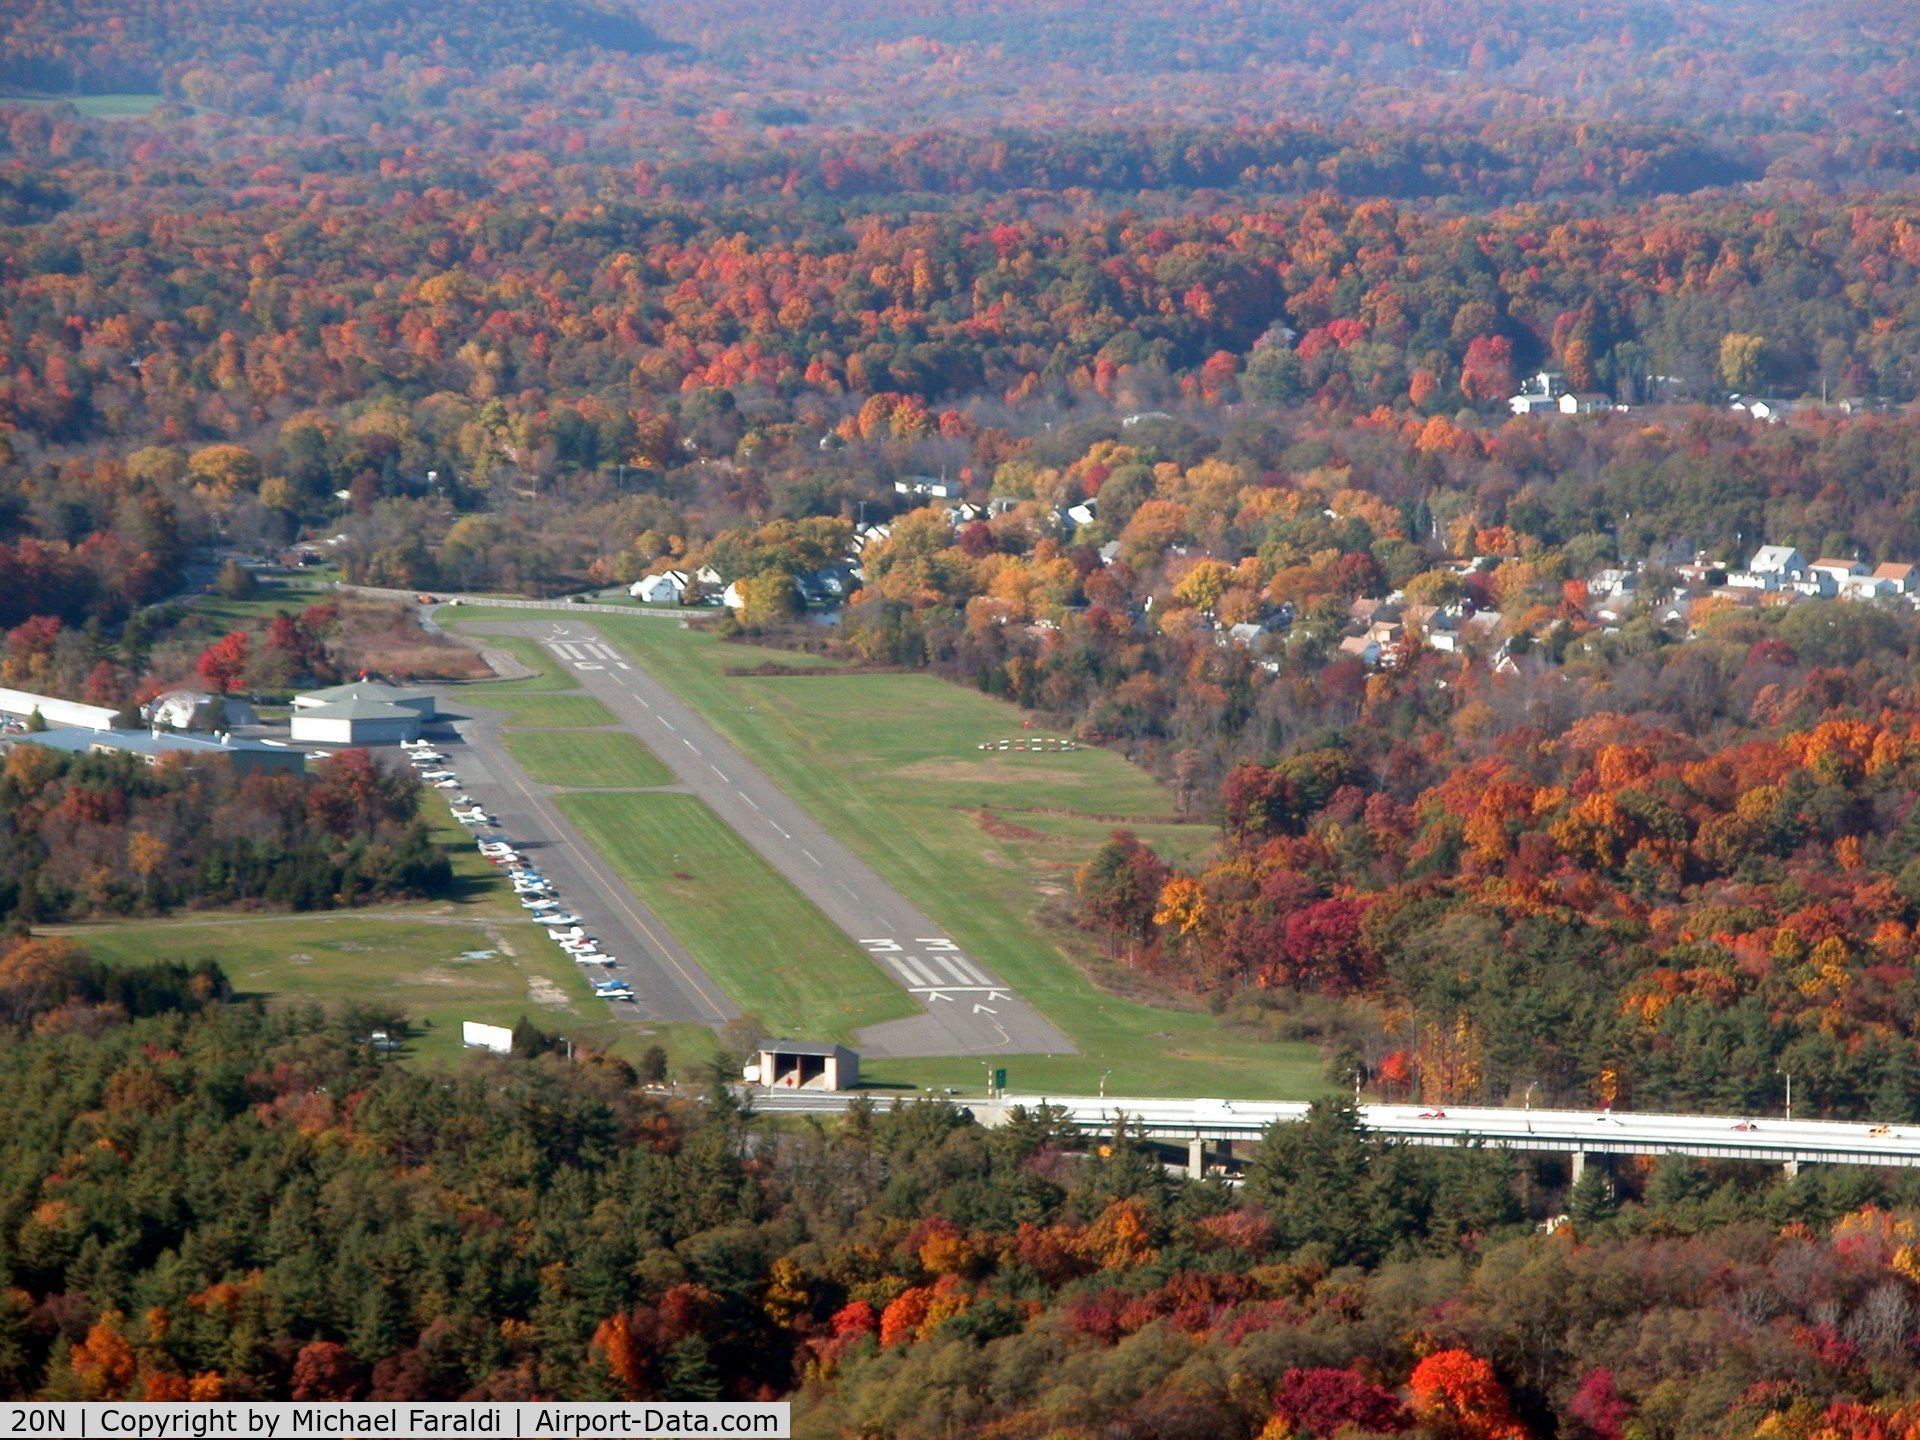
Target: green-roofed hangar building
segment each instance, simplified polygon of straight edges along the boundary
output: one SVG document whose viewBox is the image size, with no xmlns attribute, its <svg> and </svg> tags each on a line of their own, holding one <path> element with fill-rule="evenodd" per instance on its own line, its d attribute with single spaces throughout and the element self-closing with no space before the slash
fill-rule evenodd
<svg viewBox="0 0 1920 1440">
<path fill-rule="evenodd" d="M 294 742 L 345 745 L 390 744 L 418 739 L 425 723 L 437 715 L 432 692 L 369 681 L 363 681 L 295 695 L 290 729 Z"/>
</svg>

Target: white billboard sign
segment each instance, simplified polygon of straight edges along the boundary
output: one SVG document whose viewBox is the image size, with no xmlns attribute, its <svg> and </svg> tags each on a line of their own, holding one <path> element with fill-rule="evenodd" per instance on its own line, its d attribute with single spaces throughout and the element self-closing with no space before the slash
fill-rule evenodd
<svg viewBox="0 0 1920 1440">
<path fill-rule="evenodd" d="M 463 1042 L 467 1048 L 483 1048 L 499 1053 L 510 1053 L 512 1049 L 512 1032 L 509 1028 L 468 1021 L 463 1023 Z"/>
</svg>

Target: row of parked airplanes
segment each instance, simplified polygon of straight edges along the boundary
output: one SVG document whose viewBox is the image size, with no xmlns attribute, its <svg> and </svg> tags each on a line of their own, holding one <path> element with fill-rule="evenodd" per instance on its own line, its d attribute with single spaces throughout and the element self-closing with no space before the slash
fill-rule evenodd
<svg viewBox="0 0 1920 1440">
<path fill-rule="evenodd" d="M 584 918 L 567 910 L 555 888 L 506 839 L 482 835 L 477 841 L 481 855 L 491 863 L 504 868 L 522 905 L 533 920 L 546 926 L 547 934 L 577 963 L 610 969 L 618 964 L 617 958 L 601 951 L 596 940 L 584 930 Z M 439 768 L 447 758 L 425 741 L 401 742 L 422 779 L 441 788 L 458 788 L 458 781 L 453 772 Z M 497 825 L 497 820 L 465 794 L 453 801 L 453 815 L 462 825 L 472 828 Z M 636 996 L 628 980 L 609 978 L 590 982 L 595 994 L 610 1001 L 636 1003 Z"/>
</svg>

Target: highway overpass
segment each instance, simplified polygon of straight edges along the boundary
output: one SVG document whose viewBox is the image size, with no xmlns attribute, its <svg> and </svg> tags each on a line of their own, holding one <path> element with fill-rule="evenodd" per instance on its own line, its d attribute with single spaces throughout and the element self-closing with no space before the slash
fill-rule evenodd
<svg viewBox="0 0 1920 1440">
<path fill-rule="evenodd" d="M 1685 1154 L 1703 1159 L 1760 1161 L 1782 1164 L 1792 1173 L 1805 1163 L 1906 1167 L 1920 1165 L 1920 1126 L 1787 1119 L 1764 1115 L 1710 1115 L 1620 1111 L 1373 1104 L 1359 1107 L 1361 1120 L 1368 1132 L 1405 1143 L 1424 1145 L 1480 1144 L 1520 1151 L 1561 1153 L 1572 1157 L 1576 1177 L 1590 1156 Z M 1000 1124 L 1013 1107 L 1055 1106 L 1086 1132 L 1109 1131 L 1122 1117 L 1155 1139 L 1187 1142 L 1196 1174 L 1203 1164 L 1206 1145 L 1256 1138 L 1272 1124 L 1300 1121 L 1310 1108 L 1305 1103 L 1215 1099 L 1186 1100 L 1145 1097 L 1082 1097 L 1024 1093 L 991 1099 L 955 1099 L 985 1125 Z M 755 1106 L 778 1113 L 796 1110 L 832 1111 L 844 1108 L 854 1095 L 754 1092 Z"/>
</svg>

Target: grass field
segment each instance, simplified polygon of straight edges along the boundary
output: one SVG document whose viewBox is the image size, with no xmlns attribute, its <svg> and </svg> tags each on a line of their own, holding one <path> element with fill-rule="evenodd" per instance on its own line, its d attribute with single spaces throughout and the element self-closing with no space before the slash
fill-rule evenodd
<svg viewBox="0 0 1920 1440">
<path fill-rule="evenodd" d="M 331 593 L 308 580 L 293 581 L 263 577 L 256 580 L 256 593 L 244 600 L 230 599 L 211 593 L 195 597 L 191 607 L 194 615 L 204 622 L 204 628 L 218 635 L 232 630 L 259 626 L 283 611 L 297 615 L 308 607 L 325 602 Z"/>
<path fill-rule="evenodd" d="M 66 933 L 108 962 L 160 959 L 219 961 L 241 993 L 260 995 L 275 1003 L 367 1001 L 404 1011 L 422 1032 L 412 1049 L 422 1060 L 444 1064 L 458 1056 L 463 1019 L 510 1026 L 523 1016 L 548 1030 L 576 1032 L 607 1019 L 585 982 L 532 925 L 510 919 L 462 916 L 458 906 L 406 907 L 393 910 L 206 918 L 77 927 Z"/>
<path fill-rule="evenodd" d="M 463 687 L 461 693 L 479 695 L 518 694 L 533 691 L 570 690 L 579 688 L 577 678 L 561 668 L 553 655 L 532 638 L 523 636 L 477 635 L 489 647 L 508 651 L 524 665 L 536 673 L 535 678 L 512 681 L 495 681 Z M 444 628 L 459 628 L 445 626 L 451 612 L 443 608 L 435 613 Z M 517 612 L 499 611 L 492 614 L 509 615 Z"/>
<path fill-rule="evenodd" d="M 35 105 L 71 104 L 83 115 L 93 118 L 125 118 L 148 114 L 163 102 L 164 97 L 158 94 L 130 93 L 114 93 L 94 95 L 6 97 L 5 103 Z"/>
<path fill-rule="evenodd" d="M 674 777 L 667 768 L 638 738 L 621 731 L 532 730 L 507 732 L 503 738 L 514 758 L 536 783 L 579 788 L 628 789 L 672 784 Z"/>
<path fill-rule="evenodd" d="M 917 1013 L 911 998 L 883 976 L 870 959 L 698 799 L 681 793 L 567 795 L 556 802 L 601 854 L 737 1002 L 772 1033 L 847 1039 L 862 1026 Z M 776 964 L 773 957 L 799 957 Z"/>
<path fill-rule="evenodd" d="M 613 725 L 615 716 L 599 701 L 589 696 L 526 691 L 479 694 L 477 688 L 463 688 L 448 696 L 447 707 L 459 714 L 484 707 L 507 715 L 507 727 L 515 729 L 588 729 Z"/>
<path fill-rule="evenodd" d="M 456 881 L 453 899 L 374 909 L 302 914 L 222 914 L 56 928 L 107 963 L 211 959 L 221 964 L 242 996 L 259 996 L 271 1004 L 373 1002 L 404 1012 L 416 1031 L 406 1050 L 407 1058 L 436 1067 L 459 1062 L 462 1020 L 511 1026 L 524 1016 L 541 1028 L 636 1062 L 648 1044 L 662 1044 L 674 1073 L 695 1076 L 718 1049 L 711 1031 L 695 1025 L 644 1025 L 617 1018 L 604 1002 L 593 997 L 584 976 L 525 917 L 495 867 L 488 864 L 435 797 L 423 809 L 437 841 L 448 846 Z"/>
</svg>

